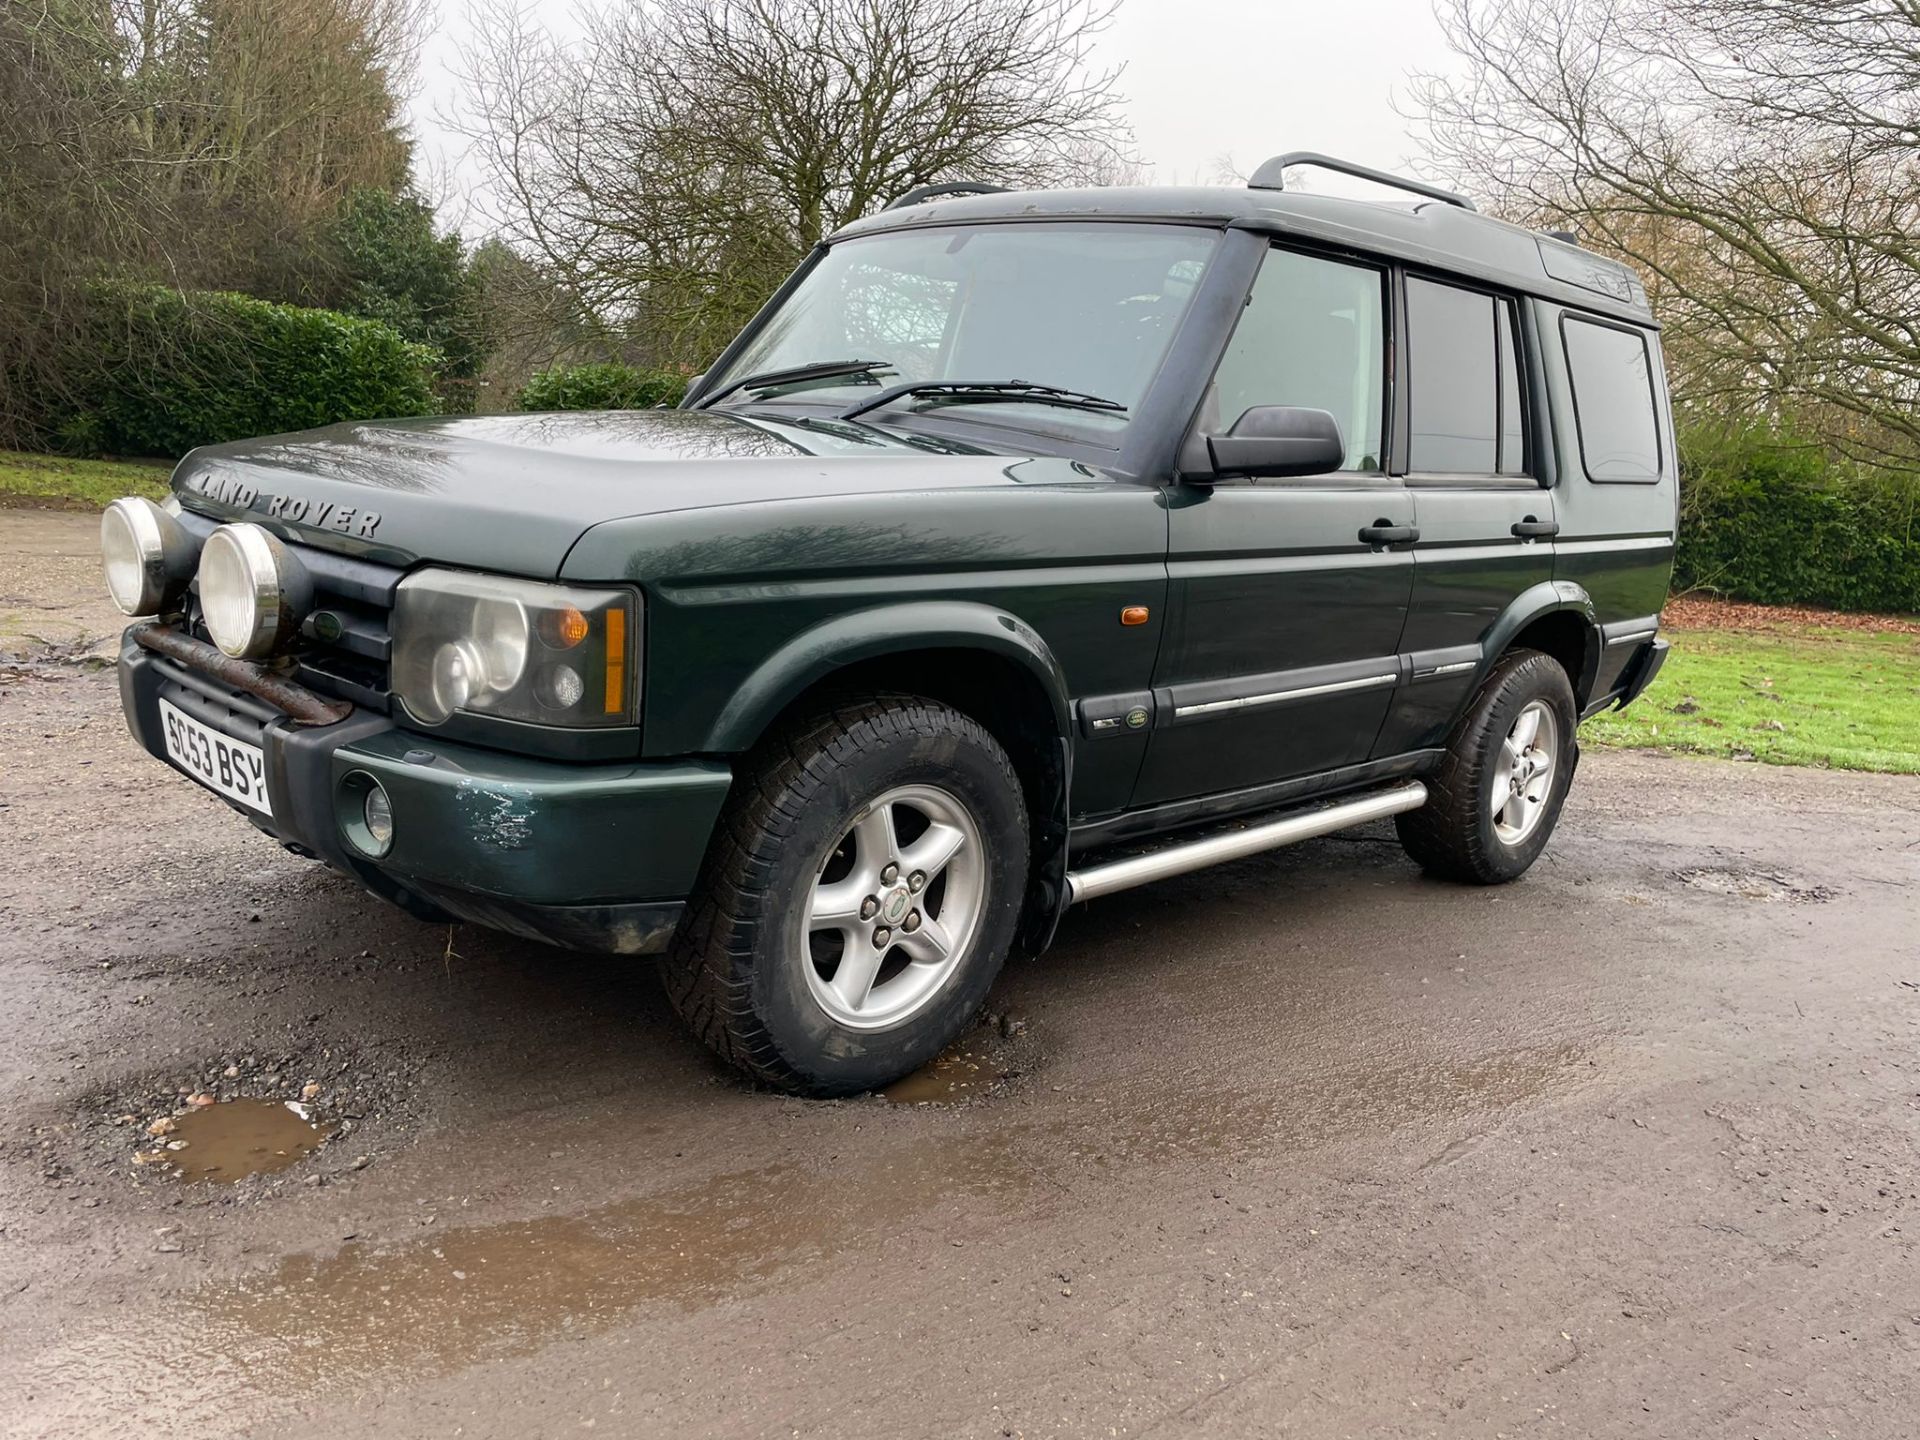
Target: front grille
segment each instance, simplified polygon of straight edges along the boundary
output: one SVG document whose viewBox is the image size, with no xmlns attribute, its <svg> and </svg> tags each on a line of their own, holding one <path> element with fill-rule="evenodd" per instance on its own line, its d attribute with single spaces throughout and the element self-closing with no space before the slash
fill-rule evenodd
<svg viewBox="0 0 1920 1440">
<path fill-rule="evenodd" d="M 390 613 L 402 571 L 301 546 L 294 547 L 315 583 L 315 606 L 302 628 L 303 647 L 295 655 L 294 679 L 314 690 L 386 713 L 390 707 L 391 632 Z"/>
<path fill-rule="evenodd" d="M 387 714 L 391 708 L 390 684 L 391 644 L 389 618 L 402 570 L 335 554 L 305 545 L 289 544 L 314 583 L 314 604 L 302 627 L 301 638 L 291 658 L 290 678 L 317 692 Z M 210 640 L 200 613 L 197 580 L 188 595 L 188 629 L 199 638 Z M 204 542 L 218 523 L 187 511 L 179 519 Z"/>
</svg>

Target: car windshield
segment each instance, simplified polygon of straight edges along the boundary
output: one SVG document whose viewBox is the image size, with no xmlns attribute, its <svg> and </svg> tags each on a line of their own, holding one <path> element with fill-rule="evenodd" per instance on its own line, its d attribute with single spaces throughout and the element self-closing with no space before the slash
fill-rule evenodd
<svg viewBox="0 0 1920 1440">
<path fill-rule="evenodd" d="M 1004 403 L 965 406 L 968 417 L 1002 420 L 1013 414 L 1111 431 L 1125 424 L 1157 370 L 1218 235 L 1209 229 L 1152 223 L 1020 223 L 918 228 L 855 238 L 834 245 L 710 387 L 715 390 L 757 375 L 853 357 L 883 362 L 883 368 L 782 384 L 767 395 L 851 400 L 882 387 L 920 381 L 1027 381 L 1115 401 L 1126 410 L 1065 410 L 1009 394 Z M 906 398 L 865 417 L 869 423 L 942 401 L 932 395 Z M 720 403 L 736 405 L 758 397 L 750 384 Z"/>
</svg>

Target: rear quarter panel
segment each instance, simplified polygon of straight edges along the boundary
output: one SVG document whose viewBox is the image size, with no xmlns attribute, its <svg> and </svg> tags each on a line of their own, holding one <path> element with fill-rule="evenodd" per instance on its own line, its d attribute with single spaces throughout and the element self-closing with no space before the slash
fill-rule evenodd
<svg viewBox="0 0 1920 1440">
<path fill-rule="evenodd" d="M 1654 382 L 1662 461 L 1659 480 L 1649 483 L 1600 483 L 1588 479 L 1583 462 L 1569 373 L 1561 340 L 1560 317 L 1581 312 L 1539 302 L 1537 315 L 1554 441 L 1556 475 L 1555 516 L 1561 526 L 1556 541 L 1555 580 L 1579 585 L 1592 599 L 1595 622 L 1602 628 L 1632 628 L 1630 621 L 1652 621 L 1662 610 L 1671 580 L 1679 495 L 1679 468 L 1659 333 L 1646 332 Z M 1603 653 L 1593 693 L 1600 695 L 1613 688 L 1618 672 L 1633 653 L 1633 646 L 1615 645 Z"/>
</svg>

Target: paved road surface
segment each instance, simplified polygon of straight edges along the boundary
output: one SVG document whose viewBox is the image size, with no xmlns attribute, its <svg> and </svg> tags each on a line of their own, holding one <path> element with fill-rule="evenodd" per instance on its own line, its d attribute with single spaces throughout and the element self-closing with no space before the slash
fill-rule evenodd
<svg viewBox="0 0 1920 1440">
<path fill-rule="evenodd" d="M 0 648 L 0 753 L 0 1430 L 16 1435 L 915 1436 L 1913 1436 L 1920 1399 L 1920 789 L 1914 781 L 1591 754 L 1547 859 L 1518 886 L 1479 892 L 1424 881 L 1380 830 L 1289 850 L 1083 907 L 1047 958 L 1010 968 L 956 1070 L 975 1098 L 960 1106 L 796 1102 L 748 1090 L 681 1037 L 645 964 L 577 958 L 476 932 L 417 925 L 276 848 L 210 797 L 132 752 L 107 673 L 68 658 L 111 622 L 89 599 L 89 520 L 0 509 Z M 277 1176 L 189 1187 L 131 1159 L 183 1089 L 289 1098 L 312 1082 L 317 1118 L 346 1132 Z"/>
</svg>

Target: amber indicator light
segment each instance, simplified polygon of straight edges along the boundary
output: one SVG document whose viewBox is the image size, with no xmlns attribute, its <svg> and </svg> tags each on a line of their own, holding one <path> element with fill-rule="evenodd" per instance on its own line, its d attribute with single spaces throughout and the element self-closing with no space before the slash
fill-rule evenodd
<svg viewBox="0 0 1920 1440">
<path fill-rule="evenodd" d="M 1149 607 L 1142 605 L 1126 606 L 1121 612 L 1120 621 L 1123 626 L 1137 626 L 1146 624 L 1150 617 Z"/>
<path fill-rule="evenodd" d="M 618 714 L 624 709 L 625 685 L 626 615 L 622 608 L 610 608 L 606 613 L 606 634 L 607 648 L 605 674 L 605 714 Z"/>
<path fill-rule="evenodd" d="M 556 649 L 571 649 L 586 639 L 590 629 L 588 619 L 578 608 L 567 606 L 542 613 L 540 625 L 543 639 Z"/>
</svg>

